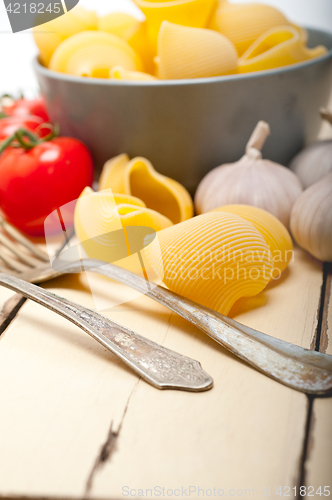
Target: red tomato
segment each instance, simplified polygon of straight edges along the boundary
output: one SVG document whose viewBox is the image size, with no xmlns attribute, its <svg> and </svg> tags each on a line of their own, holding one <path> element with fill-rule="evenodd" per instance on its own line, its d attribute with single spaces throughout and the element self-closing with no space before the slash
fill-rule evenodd
<svg viewBox="0 0 332 500">
<path fill-rule="evenodd" d="M 43 119 L 37 116 L 8 116 L 8 117 L 0 119 L 0 141 L 1 141 L 12 135 L 21 128 L 23 128 L 34 132 L 40 125 L 44 123 Z M 39 137 L 44 137 L 49 134 L 50 130 L 44 127 L 37 131 Z"/>
<path fill-rule="evenodd" d="M 46 107 L 45 101 L 43 97 L 32 100 L 27 100 L 23 98 L 19 99 L 9 106 L 4 106 L 3 109 L 4 114 L 11 116 L 23 116 L 32 115 L 40 117 L 44 122 L 50 122 L 50 120 Z"/>
<path fill-rule="evenodd" d="M 27 151 L 21 148 L 8 148 L 0 155 L 0 207 L 6 219 L 15 226 L 27 234 L 35 236 L 44 236 L 44 219 L 54 211 L 73 200 L 77 199 L 82 191 L 87 186 L 91 186 L 93 178 L 93 163 L 88 149 L 79 141 L 72 138 L 61 137 L 42 143 Z M 66 227 L 73 221 L 65 220 Z"/>
</svg>

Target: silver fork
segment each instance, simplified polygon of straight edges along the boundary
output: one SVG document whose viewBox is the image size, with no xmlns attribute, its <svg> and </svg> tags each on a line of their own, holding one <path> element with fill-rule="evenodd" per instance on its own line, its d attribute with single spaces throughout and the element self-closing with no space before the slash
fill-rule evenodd
<svg viewBox="0 0 332 500">
<path fill-rule="evenodd" d="M 113 321 L 93 311 L 51 293 L 27 281 L 39 282 L 38 275 L 40 271 L 37 266 L 50 260 L 46 254 L 20 234 L 17 230 L 0 218 L 0 224 L 7 235 L 0 232 L 0 258 L 6 267 L 0 265 L 0 284 L 32 300 L 62 316 L 78 326 L 96 340 L 111 351 L 140 376 L 156 388 L 163 389 L 176 389 L 197 392 L 208 390 L 213 387 L 213 379 L 203 371 L 199 362 L 168 349 L 141 336 Z M 27 278 L 28 268 L 33 274 L 34 278 Z M 62 273 L 51 273 L 50 278 L 60 274 Z M 51 272 L 50 264 L 45 265 Z M 24 247 L 28 252 L 24 251 Z"/>
<path fill-rule="evenodd" d="M 39 283 L 67 273 L 76 273 L 84 270 L 88 270 L 109 277 L 138 291 L 157 301 L 189 321 L 217 342 L 237 356 L 266 375 L 291 388 L 308 394 L 323 395 L 332 395 L 332 356 L 303 348 L 267 335 L 245 326 L 160 286 L 151 287 L 147 281 L 139 276 L 115 265 L 92 259 L 88 259 L 62 264 L 54 270 L 50 264 L 45 262 L 49 260 L 46 254 L 41 255 L 40 251 L 6 222 L 0 220 L 2 227 L 15 240 L 26 247 L 40 263 L 27 269 L 27 263 L 24 270 L 12 267 L 10 274 L 32 283 Z M 16 256 L 23 262 L 22 248 L 19 252 L 16 246 Z M 3 277 L 0 277 L 0 283 L 3 283 Z"/>
</svg>

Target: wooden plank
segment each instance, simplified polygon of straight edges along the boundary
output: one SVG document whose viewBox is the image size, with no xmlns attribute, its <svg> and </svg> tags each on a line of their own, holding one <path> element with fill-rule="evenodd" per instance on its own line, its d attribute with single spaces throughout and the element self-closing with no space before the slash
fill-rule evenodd
<svg viewBox="0 0 332 500">
<path fill-rule="evenodd" d="M 321 485 L 323 491 L 325 486 L 331 486 L 332 468 L 332 432 L 331 428 L 332 414 L 332 399 L 315 399 L 313 403 L 312 412 L 309 423 L 310 424 L 308 440 L 304 464 L 303 479 L 307 487 L 313 486 L 315 493 Z M 332 329 L 331 268 L 329 268 L 325 280 L 325 294 L 321 320 L 320 331 L 318 333 L 320 337 L 319 346 L 319 351 L 332 354 Z M 332 135 L 331 125 L 325 121 L 322 125 L 319 136 L 320 139 L 331 139 Z M 332 94 L 327 108 L 332 109 Z"/>
<path fill-rule="evenodd" d="M 4 288 L 0 288 L 0 337 L 4 333 L 6 329 L 15 317 L 18 311 L 23 304 L 25 300 L 20 296 L 11 292 Z"/>
<path fill-rule="evenodd" d="M 275 492 L 279 486 L 297 486 L 307 413 L 307 402 L 305 396 L 290 390 L 266 378 L 228 354 L 180 318 L 170 316 L 165 345 L 200 359 L 203 365 L 215 379 L 214 391 L 199 395 L 172 393 L 157 393 L 147 386 L 140 383 L 130 402 L 118 442 L 118 449 L 95 477 L 92 491 L 95 498 L 119 498 L 128 492 L 127 487 L 145 492 L 157 486 L 175 490 L 192 486 L 204 489 L 222 488 L 231 495 L 230 489 L 254 489 L 256 495 L 260 496 L 260 488 L 271 488 L 271 498 L 277 498 Z M 240 314 L 237 319 L 253 327 L 302 346 L 309 347 L 317 325 L 317 311 L 322 280 L 321 265 L 300 251 L 296 251 L 295 261 L 283 283 L 269 289 L 261 298 L 265 303 L 262 307 Z M 137 324 L 138 318 L 130 314 L 130 321 Z"/>
<path fill-rule="evenodd" d="M 0 344 L 0 398 L 1 404 L 0 449 L 0 492 L 4 495 L 64 495 L 82 497 L 86 481 L 111 422 L 117 427 L 120 423 L 129 398 L 139 380 L 109 352 L 69 322 L 32 302 L 28 301 L 8 329 Z M 78 276 L 56 280 L 51 290 L 91 307 L 92 299 L 81 284 Z"/>
<path fill-rule="evenodd" d="M 307 411 L 306 397 L 268 379 L 235 358 L 183 320 L 144 296 L 125 305 L 114 308 L 107 315 L 144 335 L 182 353 L 199 359 L 216 381 L 213 391 L 202 394 L 157 391 L 138 379 L 108 352 L 71 324 L 30 302 L 26 303 L 0 340 L 0 398 L 1 404 L 0 449 L 0 493 L 4 495 L 82 497 L 88 485 L 93 496 L 103 498 L 121 497 L 124 485 L 137 489 L 158 486 L 169 488 L 189 487 L 235 489 L 254 489 L 256 496 L 261 496 L 261 488 L 270 488 L 270 497 L 275 498 L 276 487 L 297 486 Z M 321 283 L 321 269 L 318 263 L 298 250 L 295 262 L 280 284 L 270 288 L 251 304 L 251 309 L 236 316 L 239 321 L 278 337 L 309 348 L 317 326 L 317 312 Z M 322 484 L 331 478 L 330 428 L 331 414 L 330 400 L 318 400 L 313 404 L 317 424 L 314 428 L 312 453 L 308 465 L 308 484 Z M 59 279 L 45 286 L 53 291 L 91 307 L 94 303 L 86 288 L 86 276 Z M 93 278 L 104 300 L 110 292 L 105 280 Z M 0 287 L 0 305 L 14 295 Z M 9 318 L 14 305 L 8 302 L 2 316 Z M 123 288 L 112 283 L 112 294 L 124 294 Z M 328 308 L 328 325 L 332 324 Z M 329 135 L 325 126 L 322 133 Z"/>
<path fill-rule="evenodd" d="M 200 360 L 204 368 L 215 378 L 215 388 L 207 393 L 193 394 L 173 391 L 161 392 L 140 381 L 106 350 L 70 323 L 28 300 L 0 342 L 0 398 L 1 404 L 0 449 L 0 492 L 5 495 L 82 497 L 90 478 L 91 495 L 102 498 L 120 498 L 123 486 L 148 488 L 156 484 L 170 488 L 188 485 L 198 485 L 202 488 L 254 488 L 257 494 L 260 487 L 275 489 L 279 486 L 296 485 L 306 423 L 306 397 L 267 378 L 238 360 L 181 318 L 143 296 L 129 303 L 111 309 L 106 315 L 148 337 L 182 353 Z M 292 267 L 279 285 L 270 287 L 263 295 L 264 306 L 243 313 L 237 317 L 243 323 L 309 348 L 316 326 L 321 280 L 321 266 L 298 250 Z M 52 291 L 91 307 L 94 301 L 86 289 L 86 276 L 60 278 L 46 285 Z M 102 297 L 123 292 L 123 288 L 100 277 L 94 279 Z"/>
<path fill-rule="evenodd" d="M 307 486 L 313 486 L 315 493 L 320 486 L 324 492 L 324 486 L 329 486 L 332 495 L 332 428 L 331 424 L 332 420 L 332 398 L 326 399 L 315 399 L 313 406 L 313 413 L 311 421 L 310 437 L 307 462 L 306 467 L 306 482 Z M 326 266 L 326 283 L 320 340 L 320 352 L 326 352 L 332 355 L 332 266 Z"/>
</svg>

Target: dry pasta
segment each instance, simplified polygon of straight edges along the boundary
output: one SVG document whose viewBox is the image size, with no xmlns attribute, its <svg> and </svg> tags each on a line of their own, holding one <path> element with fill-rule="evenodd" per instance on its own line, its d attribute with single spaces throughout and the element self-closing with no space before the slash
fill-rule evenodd
<svg viewBox="0 0 332 500">
<path fill-rule="evenodd" d="M 114 34 L 128 41 L 135 34 L 139 28 L 141 23 L 138 19 L 128 14 L 120 12 L 115 12 L 106 15 L 100 18 L 98 24 L 98 30 L 105 31 Z"/>
<path fill-rule="evenodd" d="M 222 2 L 217 10 L 211 22 L 210 27 L 220 32 L 234 43 L 240 57 L 258 37 L 266 31 L 276 26 L 289 24 L 287 18 L 278 10 L 272 6 L 255 3 L 245 4 L 233 4 L 226 2 Z"/>
<path fill-rule="evenodd" d="M 52 55 L 58 45 L 66 39 L 71 36 L 82 31 L 91 30 L 97 30 L 98 24 L 97 14 L 92 11 L 87 11 L 80 7 L 75 7 L 66 14 L 46 23 L 39 25 L 33 29 L 33 34 L 35 42 L 39 50 L 39 56 L 42 63 L 47 67 Z"/>
<path fill-rule="evenodd" d="M 272 214 L 260 208 L 252 206 L 238 204 L 240 205 L 226 205 L 212 211 L 232 213 L 241 217 L 251 223 L 262 235 L 268 245 L 273 259 L 274 267 L 281 272 L 287 267 L 293 256 L 293 245 L 291 237 L 285 226 Z M 277 273 L 275 273 L 274 278 L 277 278 Z"/>
<path fill-rule="evenodd" d="M 160 26 L 164 20 L 181 25 L 202 28 L 206 27 L 215 7 L 217 6 L 217 0 L 172 0 L 160 1 L 134 0 L 146 17 L 150 42 L 155 46 L 157 42 Z"/>
<path fill-rule="evenodd" d="M 78 76 L 85 76 L 101 78 L 109 78 L 109 73 L 112 67 L 120 65 L 127 70 L 132 71 L 141 70 L 142 64 L 139 57 L 126 41 L 115 35 L 100 31 L 85 31 L 72 36 L 67 39 L 59 45 L 53 54 L 49 66 L 51 70 L 62 72 Z"/>
<path fill-rule="evenodd" d="M 101 177 L 99 185 L 99 189 L 111 189 L 115 193 L 121 193 L 133 195 L 144 201 L 147 207 L 156 211 L 162 214 L 171 220 L 174 224 L 193 217 L 193 202 L 187 190 L 180 184 L 174 180 L 167 177 L 156 172 L 152 165 L 147 159 L 139 157 L 135 158 L 130 161 L 128 156 L 124 154 L 110 160 L 105 165 Z"/>
<path fill-rule="evenodd" d="M 125 258 L 136 252 L 140 238 L 139 233 L 135 242 L 135 233 L 130 233 L 128 238 L 127 228 L 134 226 L 138 228 L 144 227 L 147 229 L 146 234 L 155 235 L 155 232 L 171 226 L 173 222 L 160 214 L 141 205 L 135 205 L 135 200 L 130 197 L 122 198 L 117 194 L 113 194 L 111 190 L 96 192 L 87 187 L 82 193 L 76 204 L 74 218 L 75 232 L 85 251 L 89 257 L 102 260 L 106 262 L 116 262 Z M 143 244 L 139 250 L 143 250 Z"/>
<path fill-rule="evenodd" d="M 134 71 L 129 71 L 125 70 L 122 66 L 114 66 L 110 71 L 110 78 L 116 80 L 140 81 L 155 81 L 159 79 L 155 77 L 150 74 L 142 72 Z"/>
<path fill-rule="evenodd" d="M 158 245 L 153 242 L 146 248 L 146 254 L 152 266 L 169 289 L 200 304 L 227 315 L 234 303 L 242 297 L 251 297 L 261 292 L 269 282 L 273 265 L 272 258 L 268 247 L 262 236 L 253 225 L 237 215 L 223 212 L 200 215 L 182 223 L 163 230 L 158 233 Z"/>
<path fill-rule="evenodd" d="M 108 32 L 115 34 L 126 40 L 131 47 L 139 54 L 143 62 L 144 70 L 151 74 L 153 74 L 155 70 L 154 58 L 156 54 L 156 49 L 153 49 L 152 45 L 149 40 L 147 28 L 147 23 L 143 22 L 132 16 L 121 12 L 117 12 L 106 15 L 99 20 L 99 29 Z"/>
<path fill-rule="evenodd" d="M 115 193 L 126 193 L 125 174 L 125 170 L 130 161 L 129 155 L 125 154 L 121 154 L 107 161 L 104 166 L 99 180 L 99 190 L 111 189 Z"/>
<path fill-rule="evenodd" d="M 217 76 L 273 69 L 304 61 L 324 55 L 327 51 L 326 47 L 307 48 L 308 35 L 306 30 L 293 24 L 277 8 L 259 3 L 233 4 L 225 0 L 134 0 L 145 16 L 145 21 L 123 12 L 113 12 L 98 18 L 96 13 L 77 7 L 55 20 L 35 28 L 34 36 L 39 49 L 41 62 L 53 70 L 73 75 L 136 81 L 152 81 L 156 78 L 168 80 L 173 79 L 207 78 Z"/>
<path fill-rule="evenodd" d="M 141 207 L 146 208 L 146 206 L 144 202 L 136 197 L 130 195 L 115 193 L 111 193 L 113 194 L 113 198 L 116 205 L 134 205 L 138 207 Z M 89 192 L 92 193 L 92 190 Z"/>
<path fill-rule="evenodd" d="M 147 22 L 142 22 L 138 30 L 134 33 L 128 41 L 129 45 L 139 54 L 143 62 L 144 70 L 153 75 L 154 75 L 156 71 L 154 59 L 156 55 L 156 47 L 151 44 L 149 40 L 148 32 L 147 27 Z"/>
<path fill-rule="evenodd" d="M 159 32 L 158 45 L 158 56 L 157 60 L 158 68 L 158 76 L 163 79 L 181 79 L 217 76 L 235 71 L 237 67 L 237 54 L 234 46 L 227 38 L 220 34 L 211 30 L 197 28 L 185 27 L 164 21 Z"/>
<path fill-rule="evenodd" d="M 272 69 L 301 62 L 324 55 L 328 51 L 324 46 L 317 46 L 316 48 L 310 49 L 305 46 L 305 39 L 303 35 L 299 30 L 292 26 L 278 26 L 262 34 L 249 48 L 240 59 L 238 69 L 239 73 L 244 73 Z"/>
</svg>

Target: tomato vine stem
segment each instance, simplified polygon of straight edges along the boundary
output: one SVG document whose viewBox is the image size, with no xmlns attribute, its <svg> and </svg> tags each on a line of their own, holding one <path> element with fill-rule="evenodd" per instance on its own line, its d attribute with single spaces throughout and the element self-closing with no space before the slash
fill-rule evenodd
<svg viewBox="0 0 332 500">
<path fill-rule="evenodd" d="M 26 151 L 28 151 L 41 144 L 49 141 L 59 136 L 60 129 L 58 124 L 53 125 L 49 124 L 42 124 L 39 128 L 50 128 L 50 133 L 46 136 L 44 138 L 40 138 L 35 134 L 26 129 L 22 128 L 18 130 L 12 135 L 3 141 L 0 145 L 0 154 L 9 147 L 20 147 Z"/>
</svg>

